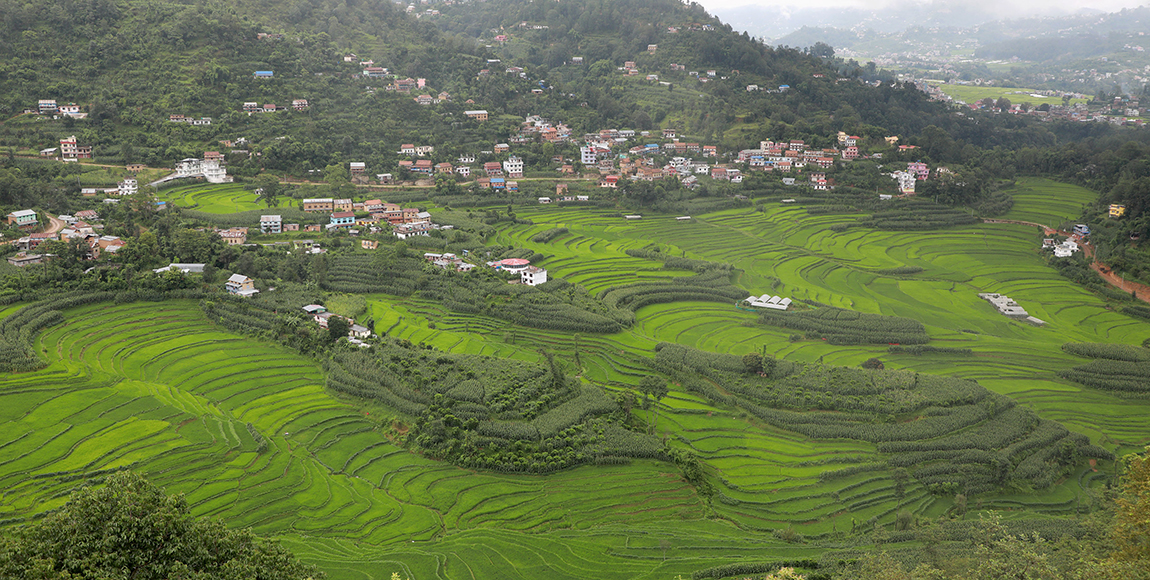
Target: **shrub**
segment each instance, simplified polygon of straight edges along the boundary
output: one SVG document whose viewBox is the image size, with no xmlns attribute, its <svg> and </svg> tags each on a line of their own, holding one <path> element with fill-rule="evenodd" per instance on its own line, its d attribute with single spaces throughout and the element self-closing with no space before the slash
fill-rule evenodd
<svg viewBox="0 0 1150 580">
<path fill-rule="evenodd" d="M 759 314 L 758 323 L 804 331 L 811 338 L 826 338 L 829 343 L 839 345 L 885 343 L 918 344 L 926 343 L 929 339 L 924 326 L 915 320 L 900 317 L 863 313 L 830 307 L 807 311 L 765 311 Z"/>
</svg>

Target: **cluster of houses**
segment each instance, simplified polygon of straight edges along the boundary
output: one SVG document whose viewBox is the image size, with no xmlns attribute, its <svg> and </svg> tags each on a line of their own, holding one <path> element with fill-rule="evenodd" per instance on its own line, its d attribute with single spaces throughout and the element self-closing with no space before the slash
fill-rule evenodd
<svg viewBox="0 0 1150 580">
<path fill-rule="evenodd" d="M 30 233 L 11 242 L 20 252 L 8 258 L 9 263 L 16 266 L 24 266 L 41 263 L 51 255 L 35 253 L 44 242 L 79 240 L 86 249 L 85 259 L 96 259 L 105 253 L 114 254 L 127 243 L 119 237 L 101 234 L 103 226 L 97 223 L 99 216 L 94 210 L 84 210 L 77 212 L 75 216 L 61 215 L 56 218 L 65 223 L 65 227 L 56 232 L 33 232 L 40 226 L 35 210 L 21 210 L 8 214 L 8 223 Z"/>
<path fill-rule="evenodd" d="M 363 227 L 374 233 L 384 231 L 378 225 L 385 223 L 391 226 L 393 235 L 401 239 L 413 236 L 428 236 L 432 230 L 451 230 L 454 226 L 443 226 L 432 222 L 430 213 L 420 211 L 416 208 L 403 208 L 396 204 L 386 203 L 378 199 L 374 199 L 363 202 L 354 202 L 350 199 L 314 198 L 302 200 L 302 210 L 314 213 L 329 212 L 329 223 L 323 227 L 327 230 L 346 229 L 353 233 L 359 233 L 352 228 Z M 267 233 L 280 233 L 275 231 L 275 224 L 280 216 L 262 216 L 261 221 L 261 230 L 267 224 Z M 369 216 L 356 218 L 356 212 L 367 212 Z M 309 230 L 314 227 L 318 232 L 319 226 L 306 226 Z"/>
<path fill-rule="evenodd" d="M 373 60 L 363 60 L 358 63 L 362 68 L 362 78 L 367 79 L 382 79 L 389 81 L 385 86 L 385 90 L 403 93 L 409 93 L 427 88 L 426 78 L 399 78 L 387 68 L 376 66 Z M 442 92 L 436 97 L 432 97 L 428 94 L 422 94 L 414 98 L 417 103 L 423 105 L 428 105 L 450 101 L 450 94 Z M 347 62 L 352 62 L 356 59 L 355 55 L 345 55 L 343 59 Z"/>
<path fill-rule="evenodd" d="M 1091 97 L 1082 93 L 1062 92 L 1049 90 L 1027 91 L 1017 91 L 1033 98 L 1061 98 L 1061 100 L 1034 106 L 1027 103 L 1013 103 L 1007 108 L 999 109 L 996 102 L 990 105 L 985 99 L 972 103 L 956 100 L 930 81 L 919 79 L 912 79 L 916 87 L 935 100 L 942 101 L 971 110 L 997 110 L 1001 113 L 1032 116 L 1048 121 L 1058 119 L 1079 122 L 1098 122 L 1120 125 L 1145 126 L 1145 121 L 1139 117 L 1146 116 L 1146 110 L 1136 98 L 1116 96 L 1111 102 L 1092 109 L 1084 102 L 1070 103 L 1070 99 L 1082 99 Z M 990 81 L 984 82 L 979 79 L 971 82 L 954 81 L 954 84 L 967 84 L 992 85 Z"/>
<path fill-rule="evenodd" d="M 1079 244 L 1075 239 L 1071 238 L 1058 242 L 1053 238 L 1044 238 L 1042 248 L 1052 250 L 1055 257 L 1062 258 L 1070 257 L 1080 250 Z"/>
<path fill-rule="evenodd" d="M 280 106 L 273 103 L 266 103 L 262 105 L 257 102 L 244 102 L 242 106 L 242 111 L 250 115 L 257 113 L 272 113 L 281 112 L 289 110 L 302 111 L 308 109 L 309 103 L 307 99 L 294 99 L 290 107 Z"/>
<path fill-rule="evenodd" d="M 459 272 L 468 272 L 474 269 L 475 265 L 465 261 L 453 253 L 434 253 L 429 252 L 422 254 L 425 260 L 435 266 L 445 270 L 453 270 Z"/>
<path fill-rule="evenodd" d="M 204 153 L 203 159 L 187 158 L 175 163 L 175 173 L 152 184 L 154 185 L 167 180 L 177 178 L 201 178 L 210 183 L 228 183 L 233 181 L 233 177 L 227 175 L 223 154 L 216 151 L 209 151 Z"/>
<path fill-rule="evenodd" d="M 1026 321 L 1037 326 L 1043 326 L 1045 322 L 1028 314 L 1017 302 L 1007 296 L 996 293 L 979 293 L 978 296 L 991 304 L 1002 314 L 1009 317 Z"/>
<path fill-rule="evenodd" d="M 1057 242 L 1055 238 L 1043 238 L 1042 250 L 1051 250 L 1054 256 L 1060 258 L 1066 258 L 1081 250 L 1080 246 L 1085 243 L 1085 240 L 1090 234 L 1089 226 L 1085 224 L 1076 224 L 1073 229 L 1070 236 L 1061 242 Z M 1111 206 L 1111 215 L 1113 216 L 1115 212 L 1115 206 Z"/>
<path fill-rule="evenodd" d="M 311 304 L 302 307 L 305 313 L 312 317 L 313 321 L 322 328 L 327 329 L 329 326 L 329 321 L 334 317 L 341 318 L 347 321 L 349 326 L 348 335 L 348 341 L 353 344 L 362 348 L 370 346 L 363 341 L 374 336 L 370 329 L 356 323 L 354 319 L 328 312 L 326 308 L 321 305 Z"/>
<path fill-rule="evenodd" d="M 126 178 L 118 183 L 116 187 L 108 188 L 87 187 L 81 188 L 81 194 L 86 197 L 90 197 L 102 194 L 111 198 L 127 196 L 136 194 L 139 190 L 138 180 L 134 178 Z"/>
<path fill-rule="evenodd" d="M 433 98 L 430 94 L 421 94 L 413 98 L 416 103 L 422 106 L 429 106 L 433 104 L 438 104 L 446 102 L 450 102 L 451 98 L 449 93 L 443 91 Z"/>
<path fill-rule="evenodd" d="M 529 260 L 518 258 L 511 258 L 502 260 L 486 262 L 486 265 L 498 271 L 519 275 L 519 280 L 511 280 L 511 283 L 518 283 L 531 286 L 536 286 L 544 283 L 548 281 L 548 274 L 546 269 L 531 265 Z"/>
<path fill-rule="evenodd" d="M 196 126 L 204 126 L 211 125 L 212 121 L 212 117 L 203 117 L 197 118 L 180 114 L 171 114 L 169 117 L 169 122 L 184 123 Z"/>
<path fill-rule="evenodd" d="M 63 116 L 78 119 L 86 118 L 87 113 L 81 111 L 81 106 L 75 103 L 70 103 L 62 105 L 58 105 L 56 99 L 39 99 L 37 109 L 33 110 L 31 109 L 23 111 L 26 113 L 46 115 L 51 115 L 54 119 L 58 116 Z"/>
<path fill-rule="evenodd" d="M 76 137 L 73 135 L 60 140 L 60 159 L 64 161 L 75 161 L 79 159 L 90 159 L 93 155 L 91 145 L 83 144 L 79 143 Z"/>
</svg>

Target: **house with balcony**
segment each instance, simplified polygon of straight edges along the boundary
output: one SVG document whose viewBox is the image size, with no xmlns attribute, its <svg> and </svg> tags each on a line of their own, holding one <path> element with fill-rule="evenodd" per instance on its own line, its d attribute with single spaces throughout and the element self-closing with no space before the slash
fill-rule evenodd
<svg viewBox="0 0 1150 580">
<path fill-rule="evenodd" d="M 39 226 L 38 216 L 34 210 L 29 209 L 13 211 L 7 215 L 7 223 L 20 229 L 25 231 L 35 229 Z"/>
<path fill-rule="evenodd" d="M 524 163 L 522 159 L 513 156 L 502 163 L 503 169 L 509 177 L 515 178 L 519 178 L 523 177 Z"/>
<path fill-rule="evenodd" d="M 266 234 L 280 234 L 283 230 L 282 217 L 279 215 L 263 215 L 260 219 L 260 225 L 261 233 Z"/>
</svg>

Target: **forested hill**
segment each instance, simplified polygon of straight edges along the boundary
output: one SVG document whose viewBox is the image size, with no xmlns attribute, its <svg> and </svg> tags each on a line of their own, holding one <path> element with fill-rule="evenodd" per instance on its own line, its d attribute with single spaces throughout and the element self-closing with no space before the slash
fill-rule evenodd
<svg viewBox="0 0 1150 580">
<path fill-rule="evenodd" d="M 525 0 L 497 0 L 491 2 L 462 4 L 443 8 L 443 16 L 435 21 L 444 30 L 469 37 L 492 39 L 499 34 L 529 39 L 537 48 L 522 55 L 531 65 L 553 68 L 569 63 L 572 56 L 582 56 L 587 64 L 605 60 L 619 65 L 647 51 L 649 45 L 658 44 L 663 59 L 688 66 L 692 70 L 720 67 L 758 75 L 770 75 L 775 68 L 792 70 L 793 62 L 776 68 L 774 51 L 750 40 L 746 33 L 733 33 L 731 27 L 708 14 L 697 4 L 686 5 L 673 0 L 573 0 L 560 3 Z"/>
<path fill-rule="evenodd" d="M 717 144 L 727 151 L 754 146 L 762 139 L 805 139 L 814 146 L 828 145 L 838 130 L 876 139 L 891 133 L 913 138 L 931 124 L 946 130 L 960 149 L 964 144 L 1017 146 L 1055 141 L 1044 128 L 1016 132 L 1013 119 L 979 124 L 954 114 L 913 88 L 881 79 L 881 72 L 835 58 L 830 51 L 768 47 L 726 26 L 697 6 L 670 0 L 572 0 L 559 3 L 504 0 L 400 7 L 387 0 L 259 0 L 178 2 L 153 0 L 68 0 L 52 3 L 0 2 L 0 145 L 36 150 L 72 133 L 93 146 L 98 160 L 162 165 L 220 147 L 219 141 L 245 137 L 258 158 L 232 164 L 235 175 L 271 170 L 298 174 L 355 159 L 384 171 L 395 166 L 401 143 L 434 144 L 439 162 L 507 139 L 526 115 L 538 114 L 570 126 L 576 134 L 608 128 L 675 128 L 687 138 Z M 419 93 L 451 95 L 449 101 L 427 108 L 413 103 L 414 93 L 385 90 L 390 79 L 364 77 L 362 61 L 370 61 L 399 77 L 426 79 Z M 19 113 L 36 107 L 38 98 L 77 103 L 89 118 L 44 122 Z M 310 101 L 307 111 L 252 116 L 242 111 L 243 102 L 288 105 L 296 98 Z M 171 114 L 213 118 L 211 127 L 167 122 Z M 492 120 L 480 124 L 464 117 L 464 109 L 487 109 Z M 253 78 L 254 71 L 273 71 L 274 79 Z M 633 60 L 637 74 L 627 75 L 621 67 Z"/>
</svg>

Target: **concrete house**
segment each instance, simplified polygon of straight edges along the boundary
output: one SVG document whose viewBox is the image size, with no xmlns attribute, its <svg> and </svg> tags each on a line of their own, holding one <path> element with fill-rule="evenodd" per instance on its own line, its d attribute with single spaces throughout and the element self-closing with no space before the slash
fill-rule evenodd
<svg viewBox="0 0 1150 580">
<path fill-rule="evenodd" d="M 330 212 L 334 210 L 334 203 L 332 198 L 313 198 L 302 200 L 302 209 L 306 212 Z"/>
<path fill-rule="evenodd" d="M 255 289 L 253 280 L 241 274 L 233 274 L 225 283 L 226 290 L 231 294 L 244 297 L 251 297 L 260 291 Z"/>
<path fill-rule="evenodd" d="M 523 285 L 535 286 L 547 282 L 547 270 L 534 266 L 528 266 L 520 272 L 520 280 Z"/>
<path fill-rule="evenodd" d="M 282 219 L 280 215 L 263 215 L 260 219 L 260 225 L 261 233 L 266 234 L 277 234 L 282 233 L 283 229 Z"/>
<path fill-rule="evenodd" d="M 333 212 L 330 216 L 329 228 L 336 227 L 352 227 L 355 223 L 355 217 L 354 212 L 342 211 L 340 212 Z"/>
<path fill-rule="evenodd" d="M 22 230 L 29 230 L 37 228 L 39 224 L 37 215 L 35 211 L 30 209 L 13 211 L 7 215 L 7 224 L 13 225 Z"/>
</svg>

